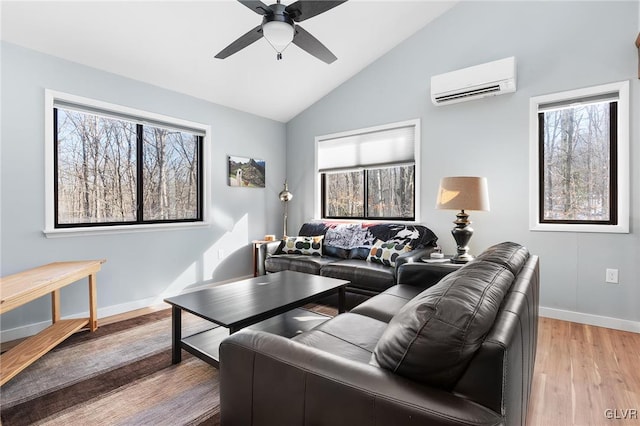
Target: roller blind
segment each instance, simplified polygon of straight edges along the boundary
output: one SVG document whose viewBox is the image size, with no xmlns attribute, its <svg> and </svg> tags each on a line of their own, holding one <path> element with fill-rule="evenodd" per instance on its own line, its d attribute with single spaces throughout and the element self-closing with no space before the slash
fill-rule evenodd
<svg viewBox="0 0 640 426">
<path fill-rule="evenodd" d="M 404 164 L 415 164 L 415 125 L 404 126 L 363 133 L 358 133 L 337 137 L 318 140 L 318 172 L 326 172 Z"/>
<path fill-rule="evenodd" d="M 558 110 L 593 104 L 616 101 L 619 101 L 619 92 L 610 92 L 591 96 L 581 97 L 574 99 L 564 99 L 560 101 L 544 103 L 538 104 L 538 112 L 544 112 Z"/>
<path fill-rule="evenodd" d="M 127 114 L 127 113 L 114 110 L 104 109 L 89 105 L 85 105 L 60 99 L 54 99 L 53 106 L 60 109 L 77 111 L 82 113 L 95 115 L 112 119 L 120 120 L 150 126 L 157 127 L 173 131 L 177 131 L 189 133 L 198 136 L 205 136 L 205 132 L 201 129 L 194 128 L 186 126 L 169 121 L 156 120 L 140 115 Z"/>
</svg>

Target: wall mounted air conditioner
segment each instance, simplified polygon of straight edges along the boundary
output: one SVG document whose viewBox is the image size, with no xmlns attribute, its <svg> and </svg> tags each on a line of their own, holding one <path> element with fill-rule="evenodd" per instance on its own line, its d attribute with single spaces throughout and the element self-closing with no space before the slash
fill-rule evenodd
<svg viewBox="0 0 640 426">
<path fill-rule="evenodd" d="M 431 77 L 431 100 L 436 105 L 444 105 L 508 93 L 516 91 L 516 66 L 515 57 L 507 58 L 437 75 Z"/>
</svg>

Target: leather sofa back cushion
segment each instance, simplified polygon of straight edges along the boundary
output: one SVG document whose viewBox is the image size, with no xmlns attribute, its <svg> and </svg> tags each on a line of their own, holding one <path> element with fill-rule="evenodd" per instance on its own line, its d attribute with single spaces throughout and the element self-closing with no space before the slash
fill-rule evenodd
<svg viewBox="0 0 640 426">
<path fill-rule="evenodd" d="M 324 235 L 331 225 L 327 223 L 321 222 L 307 222 L 302 225 L 298 234 L 300 236 L 311 236 Z"/>
<path fill-rule="evenodd" d="M 393 317 L 374 350 L 371 362 L 407 378 L 441 388 L 450 390 L 455 384 L 492 326 L 502 301 L 514 279 L 514 275 L 504 266 L 488 261 L 475 261 L 442 279 L 439 283 L 421 293 L 409 302 Z"/>
<path fill-rule="evenodd" d="M 529 257 L 528 249 L 516 243 L 510 242 L 502 242 L 504 243 L 497 244 L 487 249 L 474 259 L 477 261 L 489 261 L 506 267 L 515 275 L 517 275 Z"/>
</svg>

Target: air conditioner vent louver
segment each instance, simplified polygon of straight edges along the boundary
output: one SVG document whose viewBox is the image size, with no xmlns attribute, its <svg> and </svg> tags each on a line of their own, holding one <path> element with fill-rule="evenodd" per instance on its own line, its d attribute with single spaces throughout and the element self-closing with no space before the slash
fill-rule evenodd
<svg viewBox="0 0 640 426">
<path fill-rule="evenodd" d="M 469 97 L 475 97 L 483 94 L 495 92 L 500 92 L 500 85 L 494 85 L 488 87 L 471 90 L 457 93 L 448 95 L 439 96 L 435 98 L 438 103 L 449 101 L 455 99 Z"/>
<path fill-rule="evenodd" d="M 431 94 L 432 102 L 436 105 L 442 105 L 461 102 L 491 96 L 499 95 L 516 91 L 516 73 L 515 56 L 438 75 L 431 76 Z"/>
</svg>

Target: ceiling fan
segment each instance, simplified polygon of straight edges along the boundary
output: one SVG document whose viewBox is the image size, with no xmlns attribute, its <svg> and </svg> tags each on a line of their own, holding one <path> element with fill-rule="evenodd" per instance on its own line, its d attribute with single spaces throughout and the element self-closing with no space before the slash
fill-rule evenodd
<svg viewBox="0 0 640 426">
<path fill-rule="evenodd" d="M 329 64 L 337 59 L 335 55 L 313 36 L 296 23 L 298 23 L 325 12 L 347 1 L 319 0 L 315 1 L 299 0 L 287 6 L 281 4 L 279 0 L 274 4 L 268 6 L 259 0 L 237 0 L 241 3 L 255 12 L 263 16 L 262 23 L 237 39 L 217 54 L 215 58 L 224 59 L 246 47 L 263 37 L 267 40 L 277 53 L 277 60 L 282 59 L 282 52 L 292 43 L 319 59 Z"/>
</svg>

